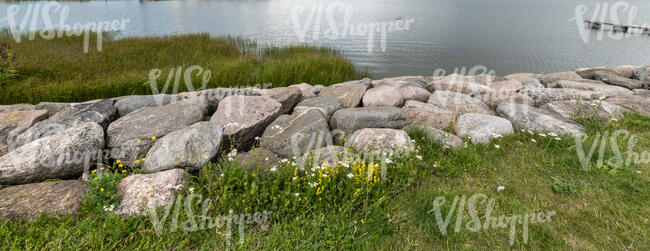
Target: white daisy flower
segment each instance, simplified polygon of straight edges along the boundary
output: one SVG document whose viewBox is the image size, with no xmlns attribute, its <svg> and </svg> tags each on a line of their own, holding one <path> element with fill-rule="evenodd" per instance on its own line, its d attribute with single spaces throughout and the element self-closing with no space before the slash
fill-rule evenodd
<svg viewBox="0 0 650 251">
<path fill-rule="evenodd" d="M 273 167 L 269 170 L 273 172 L 277 171 L 277 168 L 276 167 Z"/>
<path fill-rule="evenodd" d="M 348 178 L 353 178 L 354 176 L 354 174 L 350 173 L 348 174 L 347 175 Z"/>
<path fill-rule="evenodd" d="M 546 137 L 546 134 L 540 133 L 539 136 L 544 137 Z"/>
<path fill-rule="evenodd" d="M 500 147 L 500 145 L 496 145 L 495 143 L 494 147 L 495 145 L 495 148 L 499 149 Z"/>
<path fill-rule="evenodd" d="M 557 137 L 553 139 L 556 139 L 554 140 L 560 141 L 562 139 L 558 137 Z"/>
<path fill-rule="evenodd" d="M 295 193 L 294 196 L 298 197 L 299 195 L 299 193 Z"/>
<path fill-rule="evenodd" d="M 532 142 L 536 142 L 536 140 L 535 139 L 531 139 Z"/>
<path fill-rule="evenodd" d="M 500 192 L 504 190 L 506 188 L 503 186 L 498 186 L 497 191 Z"/>
<path fill-rule="evenodd" d="M 418 155 L 416 155 L 416 158 L 420 160 L 424 159 L 421 157 L 423 156 Z"/>
</svg>

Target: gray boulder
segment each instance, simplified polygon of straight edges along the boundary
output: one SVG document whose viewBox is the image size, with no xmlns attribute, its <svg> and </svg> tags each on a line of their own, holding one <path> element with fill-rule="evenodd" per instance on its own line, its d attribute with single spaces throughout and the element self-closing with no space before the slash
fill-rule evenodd
<svg viewBox="0 0 650 251">
<path fill-rule="evenodd" d="M 583 79 L 582 77 L 574 72 L 568 71 L 564 72 L 562 72 L 543 74 L 538 77 L 538 78 L 542 84 L 546 86 L 547 84 L 552 83 L 556 81 L 563 80 L 579 80 Z"/>
<path fill-rule="evenodd" d="M 516 92 L 524 88 L 523 83 L 518 80 L 508 80 L 504 81 L 493 82 L 488 86 L 492 89 L 497 92 Z"/>
<path fill-rule="evenodd" d="M 0 113 L 0 156 L 1 156 L 16 148 L 14 142 L 16 137 L 24 132 L 36 123 L 47 118 L 47 110 L 28 110 L 24 111 L 17 111 L 4 113 Z"/>
<path fill-rule="evenodd" d="M 309 109 L 316 109 L 320 111 L 325 117 L 328 121 L 333 113 L 338 110 L 341 109 L 341 105 L 338 99 L 329 97 L 317 97 L 315 98 L 307 99 L 297 104 L 293 111 L 293 114 L 301 113 Z"/>
<path fill-rule="evenodd" d="M 650 84 L 650 66 L 645 66 L 634 71 L 633 74 L 632 78 L 639 80 L 645 83 L 646 83 L 646 85 Z"/>
<path fill-rule="evenodd" d="M 116 187 L 117 193 L 120 197 L 120 202 L 117 208 L 116 212 L 123 216 L 127 216 L 145 214 L 150 208 L 154 209 L 160 207 L 164 207 L 174 202 L 177 192 L 183 187 L 183 183 L 188 177 L 184 170 L 180 169 L 173 169 L 171 170 L 148 174 L 138 174 L 129 176 L 121 180 Z"/>
<path fill-rule="evenodd" d="M 12 105 L 0 105 L 0 113 L 13 112 L 22 111 L 35 110 L 35 106 L 30 104 L 16 104 Z"/>
<path fill-rule="evenodd" d="M 419 130 L 425 133 L 427 138 L 431 141 L 440 144 L 443 148 L 459 149 L 463 148 L 464 144 L 464 140 L 461 138 L 455 135 L 441 130 L 433 127 L 423 125 L 419 125 L 410 125 L 404 128 L 403 130 L 409 133 Z"/>
<path fill-rule="evenodd" d="M 521 131 L 544 132 L 550 133 L 551 132 L 561 135 L 566 135 L 577 136 L 582 135 L 584 131 L 584 127 L 581 125 L 572 121 L 556 117 L 557 115 L 540 109 L 525 105 L 508 103 L 501 103 L 497 109 L 497 113 L 502 117 L 508 119 L 516 130 Z"/>
<path fill-rule="evenodd" d="M 132 112 L 110 124 L 107 130 L 107 148 L 111 149 L 112 154 L 111 158 L 120 160 L 127 165 L 134 165 L 138 159 L 144 158 L 157 139 L 177 130 L 184 128 L 202 120 L 204 114 L 207 109 L 207 100 L 201 96 L 196 98 L 180 100 L 172 104 L 158 107 L 145 107 Z"/>
<path fill-rule="evenodd" d="M 596 70 L 597 71 L 609 71 L 615 74 L 610 67 L 606 67 L 602 66 L 604 67 L 596 67 L 592 68 L 580 69 L 576 71 L 576 74 L 580 75 L 582 78 L 587 79 L 594 79 Z"/>
<path fill-rule="evenodd" d="M 538 79 L 534 78 L 519 78 L 521 79 L 516 79 L 518 80 L 522 83 L 523 87 L 523 89 L 528 89 L 545 88 L 544 86 Z"/>
<path fill-rule="evenodd" d="M 539 109 L 559 114 L 563 119 L 570 119 L 574 116 L 590 116 L 594 115 L 603 118 L 622 118 L 623 116 L 621 109 L 617 106 L 608 103 L 604 101 L 596 100 L 589 101 L 575 100 L 568 100 L 564 101 L 557 101 L 546 104 Z"/>
<path fill-rule="evenodd" d="M 291 113 L 295 105 L 302 100 L 302 93 L 300 89 L 296 87 L 282 87 L 280 88 L 276 88 L 268 90 L 263 96 L 271 98 L 277 101 L 282 104 L 281 114 L 286 114 Z"/>
<path fill-rule="evenodd" d="M 71 215 L 76 214 L 83 198 L 84 194 L 87 190 L 83 182 L 76 180 L 68 180 L 66 181 L 54 181 L 21 185 L 8 187 L 0 190 L 0 218 L 4 217 L 9 219 L 16 220 L 24 217 L 30 219 L 35 218 L 43 214 L 48 215 Z"/>
<path fill-rule="evenodd" d="M 144 172 L 151 173 L 178 168 L 196 170 L 202 167 L 210 161 L 216 158 L 222 138 L 223 126 L 219 124 L 208 122 L 200 122 L 188 127 L 172 132 L 157 140 L 147 154 L 143 167 Z"/>
<path fill-rule="evenodd" d="M 276 154 L 269 150 L 264 148 L 259 147 L 250 150 L 235 157 L 240 165 L 245 168 L 252 171 L 267 171 L 273 167 L 277 165 L 280 159 Z"/>
<path fill-rule="evenodd" d="M 112 105 L 113 101 L 108 99 L 92 103 L 87 103 L 65 108 L 47 119 L 39 122 L 35 124 L 16 138 L 15 146 L 18 147 L 37 139 L 56 134 L 66 129 L 77 126 L 80 124 L 92 122 L 96 123 L 105 128 L 113 121 L 117 118 L 117 109 Z"/>
<path fill-rule="evenodd" d="M 588 81 L 577 81 L 561 80 L 552 83 L 547 86 L 550 88 L 562 88 L 569 89 L 584 90 L 594 92 L 601 93 L 607 96 L 607 97 L 623 95 L 632 95 L 632 93 L 629 89 L 618 86 L 610 85 L 606 84 L 603 82 L 594 80 Z"/>
<path fill-rule="evenodd" d="M 431 94 L 430 92 L 423 88 L 411 86 L 407 85 L 408 86 L 403 86 L 398 88 L 397 90 L 402 97 L 404 101 L 413 100 L 422 102 L 426 102 Z"/>
<path fill-rule="evenodd" d="M 455 121 L 456 117 L 456 113 L 429 104 L 416 101 L 407 101 L 405 105 L 402 109 L 406 115 L 407 125 L 420 125 L 440 129 L 442 130 L 448 127 Z"/>
<path fill-rule="evenodd" d="M 341 104 L 342 108 L 349 108 L 356 107 L 360 104 L 361 100 L 369 86 L 370 85 L 364 82 L 356 81 L 354 82 L 348 82 L 340 84 L 325 87 L 319 94 L 319 97 L 330 97 L 337 98 Z"/>
<path fill-rule="evenodd" d="M 165 105 L 176 102 L 183 97 L 179 95 L 174 95 L 161 94 L 157 95 L 136 95 L 132 96 L 124 97 L 119 100 L 115 102 L 114 106 L 118 111 L 120 117 L 124 116 L 129 113 L 144 107 L 156 107 Z"/>
<path fill-rule="evenodd" d="M 38 139 L 22 146 L 11 152 L 5 155 L 0 157 L 0 184 L 7 185 L 12 185 L 39 182 L 48 179 L 59 179 L 72 178 L 80 175 L 83 171 L 88 169 L 90 164 L 97 160 L 98 155 L 100 155 L 104 146 L 104 133 L 102 128 L 96 123 L 83 123 L 77 126 L 72 127 L 54 135 Z"/>
<path fill-rule="evenodd" d="M 511 122 L 503 118 L 485 114 L 467 113 L 458 117 L 455 127 L 458 136 L 462 137 L 469 138 L 475 143 L 488 143 L 491 139 L 507 135 L 514 133 L 514 129 Z"/>
<path fill-rule="evenodd" d="M 400 129 L 406 126 L 406 115 L 402 110 L 396 107 L 387 106 L 385 107 L 374 107 L 352 108 L 342 109 L 335 112 L 330 120 L 330 126 L 332 130 L 338 130 L 346 135 L 350 134 L 357 130 L 365 128 L 391 128 Z"/>
<path fill-rule="evenodd" d="M 485 103 L 493 109 L 497 108 L 500 103 L 506 102 L 519 104 L 534 105 L 534 100 L 526 95 L 521 93 L 511 92 L 491 92 L 485 94 L 477 95 L 475 98 Z"/>
<path fill-rule="evenodd" d="M 448 91 L 435 91 L 430 97 L 427 103 L 435 106 L 442 109 L 447 110 L 454 112 L 459 115 L 466 113 L 482 113 L 487 114 L 494 115 L 494 112 L 484 103 L 477 99 L 471 97 L 467 95 L 460 93 Z"/>
<path fill-rule="evenodd" d="M 205 97 L 208 103 L 208 107 L 207 114 L 211 115 L 216 111 L 220 101 L 227 97 L 234 96 L 260 96 L 262 91 L 261 89 L 253 88 L 215 88 L 198 91 L 181 93 L 177 96 L 184 98 Z"/>
<path fill-rule="evenodd" d="M 637 89 L 633 90 L 633 95 L 642 96 L 640 97 L 650 98 L 650 90 L 642 89 Z"/>
<path fill-rule="evenodd" d="M 373 152 L 377 151 L 383 153 L 386 151 L 412 151 L 416 148 L 409 136 L 405 131 L 401 130 L 381 128 L 366 128 L 354 132 L 350 138 L 350 143 L 357 151 L 365 153 Z"/>
<path fill-rule="evenodd" d="M 76 106 L 80 104 L 78 103 L 69 103 L 49 102 L 42 102 L 34 106 L 34 110 L 39 110 L 44 109 L 48 111 L 47 115 L 48 117 L 52 117 L 53 115 L 66 108 Z"/>
<path fill-rule="evenodd" d="M 229 147 L 236 142 L 239 149 L 248 149 L 252 146 L 255 137 L 261 136 L 264 131 L 282 112 L 282 104 L 274 99 L 266 97 L 250 96 L 232 96 L 226 98 L 220 102 L 218 109 L 212 117 L 210 122 L 218 123 L 224 125 L 224 136 L 222 146 Z"/>
<path fill-rule="evenodd" d="M 363 107 L 382 106 L 390 106 L 401 107 L 404 101 L 401 94 L 399 93 L 397 89 L 389 86 L 382 86 L 378 87 L 372 88 L 366 91 L 362 99 Z"/>
<path fill-rule="evenodd" d="M 310 151 L 333 143 L 329 127 L 327 121 L 321 112 L 314 109 L 310 109 L 303 112 L 292 115 L 283 115 L 279 117 L 267 127 L 261 139 L 260 146 L 270 150 L 282 157 L 299 156 Z"/>
<path fill-rule="evenodd" d="M 317 88 L 307 83 L 302 83 L 298 84 L 295 84 L 288 87 L 293 87 L 297 88 L 301 91 L 302 95 L 302 97 L 300 101 L 301 102 L 307 99 L 309 99 L 317 97 Z"/>
<path fill-rule="evenodd" d="M 538 107 L 548 103 L 556 101 L 569 100 L 588 100 L 599 99 L 604 98 L 604 94 L 594 92 L 590 91 L 586 91 L 573 89 L 565 89 L 546 88 L 542 89 L 529 89 L 523 90 L 519 92 L 528 96 L 534 100 L 534 106 Z"/>
<path fill-rule="evenodd" d="M 646 88 L 645 84 L 638 80 L 626 78 L 618 75 L 612 72 L 606 71 L 597 71 L 593 74 L 595 79 L 613 85 L 624 87 L 629 89 L 633 89 Z"/>
<path fill-rule="evenodd" d="M 441 78 L 437 78 L 430 82 L 427 87 L 427 90 L 434 93 L 438 91 L 444 91 L 455 92 L 464 94 L 469 95 L 474 95 L 486 93 L 491 90 L 488 86 L 473 82 L 465 76 L 460 75 L 456 74 L 454 74 Z"/>
<path fill-rule="evenodd" d="M 616 105 L 622 108 L 624 112 L 639 113 L 646 116 L 650 116 L 650 99 L 634 95 L 630 95 L 628 96 L 617 96 L 609 98 L 605 101 L 611 104 Z"/>
</svg>

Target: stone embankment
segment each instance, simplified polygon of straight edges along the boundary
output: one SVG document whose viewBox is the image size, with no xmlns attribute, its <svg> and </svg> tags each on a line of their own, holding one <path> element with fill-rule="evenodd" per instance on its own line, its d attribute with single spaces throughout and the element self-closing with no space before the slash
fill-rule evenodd
<svg viewBox="0 0 650 251">
<path fill-rule="evenodd" d="M 121 97 L 80 103 L 42 103 L 35 105 L 23 104 L 0 106 L 0 214 L 10 218 L 31 217 L 44 213 L 69 214 L 75 213 L 86 189 L 83 180 L 105 160 L 141 169 L 144 173 L 126 177 L 117 187 L 122 200 L 116 211 L 124 215 L 139 213 L 147 206 L 163 206 L 171 200 L 174 190 L 182 187 L 183 182 L 207 163 L 223 157 L 235 146 L 242 164 L 263 170 L 268 169 L 280 159 L 312 152 L 337 153 L 343 148 L 332 145 L 343 138 L 358 151 L 412 149 L 413 143 L 406 132 L 415 128 L 424 129 L 432 140 L 452 149 L 462 148 L 467 142 L 488 143 L 491 139 L 521 131 L 576 136 L 583 134 L 583 126 L 571 120 L 572 116 L 593 115 L 608 118 L 621 118 L 624 112 L 634 112 L 650 116 L 650 66 L 618 66 L 593 68 L 546 74 L 522 73 L 499 77 L 485 75 L 471 76 L 453 75 L 432 77 L 410 76 L 373 80 L 367 79 L 345 82 L 326 87 L 304 83 L 286 87 L 270 89 L 238 89 L 220 88 L 187 93 Z"/>
</svg>

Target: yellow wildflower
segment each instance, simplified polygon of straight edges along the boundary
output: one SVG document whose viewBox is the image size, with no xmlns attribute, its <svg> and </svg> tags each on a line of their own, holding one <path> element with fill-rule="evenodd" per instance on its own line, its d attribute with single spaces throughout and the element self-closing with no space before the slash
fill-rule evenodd
<svg viewBox="0 0 650 251">
<path fill-rule="evenodd" d="M 104 192 L 104 188 L 100 188 L 100 191 L 103 192 Z"/>
<path fill-rule="evenodd" d="M 92 171 L 92 173 L 96 173 L 98 171 L 96 169 Z"/>
<path fill-rule="evenodd" d="M 119 164 L 119 167 L 122 168 L 123 166 L 123 164 Z"/>
<path fill-rule="evenodd" d="M 122 173 L 126 173 L 126 170 L 122 170 Z"/>
<path fill-rule="evenodd" d="M 150 138 L 153 140 L 157 140 L 155 139 L 158 137 L 154 136 Z"/>
</svg>

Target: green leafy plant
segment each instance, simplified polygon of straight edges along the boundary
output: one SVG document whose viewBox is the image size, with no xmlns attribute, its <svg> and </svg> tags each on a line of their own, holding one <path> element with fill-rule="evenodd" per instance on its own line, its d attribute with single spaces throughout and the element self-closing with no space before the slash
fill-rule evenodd
<svg viewBox="0 0 650 251">
<path fill-rule="evenodd" d="M 113 166 L 106 166 L 92 171 L 89 179 L 86 183 L 89 190 L 85 195 L 84 200 L 82 205 L 85 210 L 97 214 L 103 214 L 104 212 L 113 211 L 119 203 L 119 195 L 117 194 L 116 187 L 119 182 L 128 175 L 128 173 L 124 165 L 121 165 L 118 160 Z"/>
<path fill-rule="evenodd" d="M 552 177 L 553 181 L 552 187 L 554 192 L 560 194 L 574 195 L 578 195 L 584 184 L 582 181 L 577 182 L 575 181 L 569 181 L 567 182 L 563 181 L 556 177 Z"/>
</svg>

